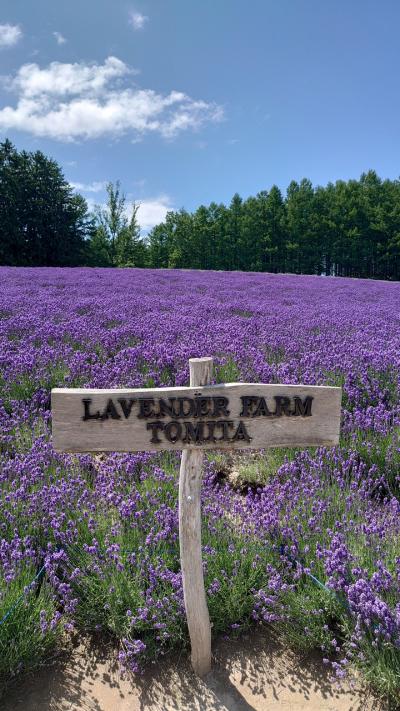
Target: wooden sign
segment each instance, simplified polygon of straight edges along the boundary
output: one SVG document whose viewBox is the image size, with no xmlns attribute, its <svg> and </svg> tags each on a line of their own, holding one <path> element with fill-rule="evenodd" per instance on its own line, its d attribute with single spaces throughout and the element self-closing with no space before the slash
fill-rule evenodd
<svg viewBox="0 0 400 711">
<path fill-rule="evenodd" d="M 331 445 L 338 444 L 341 388 L 315 386 L 287 385 L 245 384 L 238 383 L 215 386 L 132 390 L 116 389 L 105 390 L 57 389 L 52 390 L 53 430 L 54 447 L 59 451 L 79 452 L 96 451 L 133 451 L 198 448 L 236 449 L 281 446 Z"/>
<path fill-rule="evenodd" d="M 197 674 L 203 675 L 211 669 L 211 631 L 204 587 L 201 548 L 201 521 L 200 498 L 203 449 L 257 449 L 280 446 L 330 446 L 339 442 L 341 389 L 336 387 L 299 385 L 235 384 L 211 385 L 213 358 L 190 359 L 190 387 L 147 389 L 71 389 L 57 388 L 52 390 L 53 446 L 59 452 L 154 451 L 169 449 L 183 449 L 179 486 L 179 532 L 184 598 L 192 651 L 192 665 Z"/>
</svg>

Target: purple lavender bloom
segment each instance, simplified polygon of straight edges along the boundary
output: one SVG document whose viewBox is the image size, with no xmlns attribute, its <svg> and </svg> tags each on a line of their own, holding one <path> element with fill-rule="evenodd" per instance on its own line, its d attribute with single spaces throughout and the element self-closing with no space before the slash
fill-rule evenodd
<svg viewBox="0 0 400 711">
<path fill-rule="evenodd" d="M 261 621 L 297 630 L 298 635 L 326 648 L 326 658 L 335 650 L 335 673 L 341 678 L 351 663 L 366 664 L 383 648 L 399 660 L 400 630 L 400 440 L 400 286 L 395 283 L 282 275 L 126 269 L 117 271 L 105 269 L 0 269 L 0 607 L 13 597 L 14 587 L 27 571 L 45 569 L 42 579 L 30 588 L 32 578 L 23 581 L 24 601 L 33 591 L 51 601 L 51 610 L 38 608 L 37 623 L 43 636 L 53 634 L 59 625 L 110 633 L 121 642 L 120 662 L 130 671 L 139 671 L 145 658 L 187 642 L 179 553 L 176 472 L 180 457 L 173 453 L 168 461 L 149 453 L 69 456 L 55 453 L 51 441 L 50 389 L 55 386 L 124 387 L 183 385 L 188 383 L 188 358 L 214 355 L 217 380 L 342 385 L 342 439 L 339 447 L 287 453 L 265 479 L 241 494 L 221 479 L 215 464 L 206 461 L 202 493 L 204 574 L 214 632 L 219 633 Z M 339 642 L 330 626 L 335 615 L 335 626 L 348 629 Z"/>
</svg>

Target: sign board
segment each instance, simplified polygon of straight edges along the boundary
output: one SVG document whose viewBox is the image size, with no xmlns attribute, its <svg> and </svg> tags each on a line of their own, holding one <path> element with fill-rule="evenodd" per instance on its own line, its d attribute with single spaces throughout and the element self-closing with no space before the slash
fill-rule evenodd
<svg viewBox="0 0 400 711">
<path fill-rule="evenodd" d="M 334 445 L 338 443 L 339 432 L 341 388 L 319 386 L 248 384 L 235 383 L 215 386 L 127 390 L 123 389 L 100 390 L 96 389 L 56 389 L 52 390 L 53 440 L 55 449 L 62 452 L 133 451 L 198 448 L 211 449 L 227 449 L 262 448 L 276 446 Z"/>
<path fill-rule="evenodd" d="M 201 491 L 203 450 L 208 449 L 260 449 L 273 446 L 330 446 L 339 442 L 341 388 L 303 385 L 231 384 L 211 385 L 213 358 L 190 359 L 190 387 L 147 389 L 71 389 L 57 388 L 52 390 L 53 446 L 59 452 L 154 451 L 169 449 L 182 449 L 179 485 L 179 539 L 184 599 L 191 646 L 192 667 L 201 677 L 211 669 L 211 630 L 204 585 L 201 546 Z"/>
</svg>

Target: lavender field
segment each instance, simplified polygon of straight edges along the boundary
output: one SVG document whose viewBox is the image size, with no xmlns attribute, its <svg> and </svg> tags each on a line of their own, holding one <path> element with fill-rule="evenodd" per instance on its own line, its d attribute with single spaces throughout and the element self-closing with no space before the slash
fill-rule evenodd
<svg viewBox="0 0 400 711">
<path fill-rule="evenodd" d="M 16 675 L 45 661 L 49 654 L 66 647 L 73 631 L 113 641 L 122 666 L 133 672 L 174 646 L 188 645 L 179 562 L 177 491 L 178 455 L 172 454 L 57 455 L 51 445 L 50 389 L 56 386 L 128 387 L 189 384 L 188 358 L 213 355 L 216 381 L 272 382 L 340 385 L 344 388 L 341 445 L 333 449 L 270 450 L 236 461 L 218 452 L 206 456 L 203 492 L 203 548 L 206 587 L 214 634 L 235 634 L 257 623 L 271 625 L 291 646 L 321 650 L 324 661 L 339 678 L 358 670 L 378 692 L 396 701 L 400 695 L 400 283 L 268 274 L 100 269 L 0 269 L 0 693 Z"/>
</svg>

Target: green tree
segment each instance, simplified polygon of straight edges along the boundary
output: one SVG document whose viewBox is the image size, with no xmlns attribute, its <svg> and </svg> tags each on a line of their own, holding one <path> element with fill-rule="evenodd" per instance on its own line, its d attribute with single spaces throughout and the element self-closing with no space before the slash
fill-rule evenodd
<svg viewBox="0 0 400 711">
<path fill-rule="evenodd" d="M 263 226 L 261 237 L 261 251 L 263 270 L 265 270 L 277 273 L 286 271 L 286 251 L 287 229 L 287 219 L 286 208 L 281 191 L 274 184 L 268 194 L 264 193 L 258 196 L 261 210 L 260 220 Z"/>
<path fill-rule="evenodd" d="M 322 258 L 316 232 L 314 188 L 308 179 L 302 179 L 300 183 L 292 181 L 288 187 L 286 205 L 287 225 L 289 240 L 287 244 L 289 270 L 298 273 L 319 274 L 322 269 Z"/>
<path fill-rule="evenodd" d="M 233 270 L 243 268 L 243 238 L 242 228 L 243 206 L 243 200 L 236 192 L 232 199 L 228 210 L 226 214 L 225 226 L 224 245 L 225 264 L 224 268 L 228 270 Z"/>
<path fill-rule="evenodd" d="M 85 259 L 86 240 L 93 230 L 93 222 L 89 214 L 86 202 L 83 197 L 74 193 L 73 189 L 64 178 L 62 171 L 56 162 L 39 151 L 34 152 L 18 151 L 8 139 L 0 144 L 0 262 L 7 265 L 38 266 L 75 266 L 83 263 Z"/>
<path fill-rule="evenodd" d="M 134 202 L 132 206 L 132 214 L 129 223 L 127 222 L 117 233 L 115 245 L 116 257 L 116 265 L 120 267 L 144 267 L 146 263 L 146 248 L 145 244 L 141 238 L 140 230 L 140 226 L 137 219 L 137 215 L 140 205 Z"/>
<path fill-rule="evenodd" d="M 98 224 L 93 231 L 88 244 L 86 261 L 89 266 L 98 267 L 108 267 L 112 266 L 109 241 L 107 233 L 103 226 L 103 225 Z"/>
<path fill-rule="evenodd" d="M 115 183 L 109 182 L 106 187 L 108 198 L 106 206 L 96 206 L 95 211 L 96 228 L 92 236 L 90 248 L 91 255 L 90 259 L 92 264 L 96 266 L 112 266 L 125 267 L 132 266 L 143 267 L 146 263 L 146 246 L 140 235 L 140 227 L 138 222 L 137 215 L 140 205 L 134 202 L 132 206 L 132 215 L 128 221 L 126 198 L 121 189 L 120 180 Z"/>
<path fill-rule="evenodd" d="M 118 237 L 122 230 L 126 229 L 128 225 L 126 213 L 126 200 L 125 196 L 121 191 L 120 181 L 116 181 L 115 185 L 110 181 L 106 187 L 108 198 L 106 207 L 96 206 L 95 210 L 96 226 L 96 231 L 101 231 L 99 236 L 101 241 L 105 239 L 108 245 L 108 253 L 111 266 L 116 266 L 117 262 L 117 253 L 116 246 Z"/>
<path fill-rule="evenodd" d="M 171 211 L 166 214 L 165 222 L 161 223 L 153 228 L 150 232 L 147 239 L 148 266 L 155 268 L 165 268 L 170 265 L 170 261 L 173 250 L 173 235 L 175 220 L 175 213 Z M 176 257 L 176 262 L 171 266 L 180 266 L 180 250 Z"/>
</svg>

